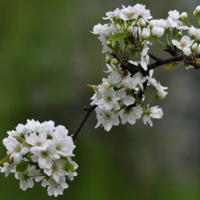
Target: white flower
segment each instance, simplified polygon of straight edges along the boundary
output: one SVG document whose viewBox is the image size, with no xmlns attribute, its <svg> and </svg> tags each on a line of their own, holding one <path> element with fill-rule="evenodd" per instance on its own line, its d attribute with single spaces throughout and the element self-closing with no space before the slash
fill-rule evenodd
<svg viewBox="0 0 200 200">
<path fill-rule="evenodd" d="M 187 36 L 183 36 L 180 41 L 179 43 L 177 40 L 172 40 L 173 45 L 177 47 L 178 49 L 182 50 L 185 55 L 188 56 L 191 54 L 190 46 L 193 44 L 194 40 L 189 40 L 191 39 Z"/>
<path fill-rule="evenodd" d="M 27 143 L 28 143 L 34 146 L 40 147 L 44 146 L 43 145 L 47 140 L 47 133 L 43 132 L 39 134 L 38 134 L 34 132 L 35 133 L 31 133 L 26 139 Z"/>
<path fill-rule="evenodd" d="M 54 136 L 52 140 L 53 143 L 58 154 L 59 154 L 65 157 L 70 156 L 71 156 L 73 155 L 73 151 L 75 147 L 75 145 L 74 144 L 71 136 L 67 136 L 66 131 L 68 132 L 68 131 L 65 127 L 61 128 L 62 127 L 57 127 L 56 132 L 55 130 Z"/>
<path fill-rule="evenodd" d="M 161 19 L 160 20 L 156 20 L 156 26 L 159 27 L 164 28 L 162 29 L 168 30 L 168 29 L 170 26 L 169 22 L 167 20 Z"/>
<path fill-rule="evenodd" d="M 57 152 L 54 145 L 51 140 L 47 140 L 43 145 L 42 147 L 32 147 L 30 150 L 30 151 L 33 155 L 32 154 L 31 158 L 33 161 L 34 162 L 38 162 L 40 168 L 44 169 L 45 168 L 51 168 L 53 161 L 51 160 L 59 159 L 60 157 L 60 156 Z"/>
<path fill-rule="evenodd" d="M 58 183 L 53 182 L 55 181 L 50 181 L 50 183 L 47 192 L 48 190 L 48 195 L 52 196 L 53 194 L 56 198 L 58 195 L 62 195 L 64 190 L 65 189 L 69 187 L 67 183 L 66 184 L 66 179 L 64 175 L 63 177 L 61 177 Z"/>
<path fill-rule="evenodd" d="M 34 186 L 34 182 L 33 180 L 35 175 L 39 174 L 38 173 L 35 166 L 33 166 L 29 167 L 26 171 L 27 172 L 17 172 L 15 173 L 15 177 L 20 180 L 20 188 L 25 191 L 28 188 L 32 188 Z"/>
<path fill-rule="evenodd" d="M 77 176 L 78 173 L 75 171 L 78 167 L 77 163 L 73 161 L 70 157 L 66 158 L 68 159 L 68 161 L 66 165 L 67 171 L 66 173 L 69 180 L 72 180 L 70 181 L 74 180 L 74 177 Z M 67 166 L 70 165 L 70 167 Z"/>
<path fill-rule="evenodd" d="M 140 63 L 143 69 L 146 70 L 147 70 L 147 66 L 149 63 L 149 57 L 148 53 L 149 47 L 144 47 L 141 53 L 141 59 Z"/>
<path fill-rule="evenodd" d="M 168 12 L 169 16 L 169 19 L 170 17 L 173 21 L 177 21 L 180 17 L 180 15 L 178 11 L 174 10 L 175 11 L 170 11 Z"/>
<path fill-rule="evenodd" d="M 118 125 L 119 123 L 118 114 L 116 114 L 112 112 L 102 110 L 97 107 L 96 109 L 95 109 L 98 122 L 97 123 L 95 127 L 96 128 L 100 126 L 103 126 L 106 131 L 109 131 L 112 127 L 114 125 Z"/>
<path fill-rule="evenodd" d="M 156 96 L 160 99 L 164 99 L 168 93 L 169 92 L 164 91 L 168 89 L 168 87 L 163 86 L 158 82 L 157 82 L 155 78 L 150 77 L 146 78 L 148 79 L 148 83 L 155 87 L 158 92 L 157 92 Z"/>
<path fill-rule="evenodd" d="M 123 78 L 125 79 L 122 80 L 122 85 L 126 88 L 124 89 L 129 89 L 133 90 L 133 89 L 137 91 L 141 89 L 142 91 L 143 89 L 143 84 L 146 80 L 147 79 L 140 74 L 142 73 L 137 72 L 139 73 L 134 74 L 134 76 L 132 77 L 128 76 Z"/>
<path fill-rule="evenodd" d="M 121 99 L 119 101 L 123 103 L 123 104 L 127 106 L 131 105 L 135 103 L 135 98 L 132 96 L 126 94 L 126 90 L 123 88 L 117 91 L 117 96 Z"/>
<path fill-rule="evenodd" d="M 132 7 L 130 6 L 127 7 L 127 8 L 123 6 L 123 10 L 122 8 L 120 15 L 119 13 L 119 17 L 123 20 L 129 20 L 134 19 L 140 17 L 144 19 L 146 22 L 147 20 L 152 18 L 150 14 L 150 11 L 145 9 L 145 6 L 140 4 L 136 4 L 136 5 Z"/>
<path fill-rule="evenodd" d="M 61 177 L 66 175 L 66 172 L 64 168 L 65 166 L 65 161 L 60 159 L 60 160 L 53 161 L 53 163 L 51 167 L 52 168 L 45 168 L 44 171 L 48 176 L 52 176 L 55 181 L 58 182 L 59 182 L 59 181 Z"/>
<path fill-rule="evenodd" d="M 110 37 L 113 31 L 113 27 L 112 27 L 107 24 L 101 25 L 103 24 L 98 23 L 100 24 L 98 24 L 93 27 L 93 31 L 91 33 L 95 34 L 96 35 L 101 35 L 106 38 Z"/>
<path fill-rule="evenodd" d="M 119 98 L 116 95 L 116 94 L 115 90 L 111 88 L 112 89 L 108 90 L 101 91 L 102 98 L 98 101 L 96 105 L 98 105 L 100 109 L 104 109 L 108 111 L 112 110 L 113 108 L 115 109 L 119 109 L 119 105 L 118 102 Z"/>
<path fill-rule="evenodd" d="M 1 173 L 5 173 L 5 177 L 6 177 L 10 174 L 8 173 L 14 173 L 15 171 L 14 164 L 4 163 L 4 165 L 5 166 L 1 167 L 0 168 Z"/>
<path fill-rule="evenodd" d="M 142 117 L 144 118 L 142 118 L 145 125 L 146 125 L 148 122 L 151 127 L 153 126 L 153 124 L 151 118 L 158 119 L 162 118 L 163 112 L 161 108 L 158 108 L 158 106 L 154 106 L 149 109 L 147 109 L 144 116 Z"/>
<path fill-rule="evenodd" d="M 3 139 L 3 143 L 6 147 L 8 151 L 7 150 L 7 154 L 11 154 L 10 157 L 11 158 L 13 158 L 15 164 L 19 164 L 21 162 L 22 158 L 22 156 L 26 154 L 29 150 L 29 148 L 28 147 L 24 147 L 23 144 L 22 144 L 15 139 L 16 138 L 10 137 L 8 138 Z"/>
<path fill-rule="evenodd" d="M 118 8 L 113 11 L 106 12 L 106 16 L 108 17 L 103 17 L 104 20 L 111 19 L 109 20 L 113 21 L 113 18 L 118 17 L 120 13 L 121 12 L 119 8 Z"/>
<path fill-rule="evenodd" d="M 136 120 L 136 119 L 140 119 L 142 114 L 142 112 L 139 108 L 135 107 L 134 107 L 130 109 L 124 109 L 120 111 L 119 115 L 121 119 L 121 123 L 124 124 L 127 122 L 129 122 L 131 124 L 135 124 Z"/>
</svg>

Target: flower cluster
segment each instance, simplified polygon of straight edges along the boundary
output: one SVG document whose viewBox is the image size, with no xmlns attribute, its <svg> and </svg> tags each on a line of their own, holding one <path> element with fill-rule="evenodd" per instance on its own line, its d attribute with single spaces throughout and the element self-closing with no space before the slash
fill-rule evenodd
<svg viewBox="0 0 200 200">
<path fill-rule="evenodd" d="M 134 74 L 132 77 L 130 73 L 125 72 L 118 64 L 114 65 L 112 61 L 111 63 L 107 64 L 109 74 L 107 78 L 103 78 L 102 83 L 97 86 L 91 86 L 95 91 L 94 95 L 90 98 L 92 99 L 91 105 L 96 105 L 95 111 L 96 111 L 98 121 L 96 127 L 103 126 L 106 131 L 109 131 L 113 125 L 119 125 L 119 118 L 124 125 L 127 122 L 131 124 L 135 124 L 136 120 L 141 118 L 144 112 L 143 120 L 146 125 L 147 121 L 151 126 L 153 125 L 151 118 L 161 118 L 163 114 L 162 109 L 156 106 L 149 108 L 149 102 L 157 98 L 162 99 L 167 95 L 166 91 L 167 87 L 163 87 L 160 83 L 150 76 L 146 77 L 139 72 Z M 135 61 L 134 65 L 139 65 Z M 149 90 L 145 89 L 150 86 Z M 146 93 L 143 92 L 146 90 Z"/>
<path fill-rule="evenodd" d="M 8 137 L 3 140 L 3 143 L 7 150 L 7 156 L 0 162 L 1 164 L 0 171 L 7 176 L 11 173 L 15 173 L 15 177 L 20 180 L 20 189 L 25 190 L 34 186 L 34 180 L 37 182 L 42 181 L 42 187 L 48 187 L 48 194 L 56 196 L 63 193 L 64 189 L 68 188 L 68 184 L 66 182 L 66 178 L 73 180 L 77 173 L 75 170 L 79 167 L 72 159 L 73 153 L 75 146 L 73 142 L 72 137 L 68 135 L 68 131 L 63 125 L 55 126 L 53 121 L 46 121 L 42 123 L 34 120 L 27 120 L 26 125 L 20 124 L 16 127 L 16 130 L 8 131 Z"/>
<path fill-rule="evenodd" d="M 91 99 L 91 105 L 96 105 L 95 109 L 98 121 L 96 127 L 103 126 L 106 131 L 109 131 L 113 125 L 118 125 L 121 120 L 122 125 L 128 122 L 135 125 L 136 120 L 142 117 L 145 124 L 148 123 L 152 126 L 151 118 L 160 119 L 163 114 L 162 109 L 157 106 L 150 107 L 149 103 L 156 99 L 164 99 L 168 95 L 166 91 L 167 87 L 163 87 L 156 79 L 152 77 L 154 66 L 149 62 L 151 58 L 161 65 L 161 60 L 149 53 L 151 47 L 154 41 L 157 41 L 163 45 L 163 51 L 168 52 L 172 57 L 181 56 L 182 61 L 186 69 L 191 68 L 199 68 L 198 63 L 197 54 L 200 53 L 200 30 L 192 26 L 189 21 L 187 13 L 184 12 L 180 14 L 177 10 L 169 11 L 167 19 L 152 19 L 150 11 L 146 9 L 144 5 L 138 4 L 134 6 L 122 6 L 122 10 L 118 8 L 113 11 L 107 12 L 103 20 L 110 20 L 106 25 L 98 24 L 93 27 L 92 33 L 99 36 L 98 38 L 103 46 L 102 53 L 106 53 L 106 62 L 109 74 L 107 78 L 103 78 L 102 83 L 97 86 L 91 86 L 95 92 Z M 164 63 L 166 69 L 173 69 L 179 65 L 175 62 Z M 200 25 L 200 5 L 194 10 L 194 15 Z M 156 94 L 150 93 L 156 88 Z M 186 33 L 187 31 L 188 35 L 182 35 Z"/>
</svg>

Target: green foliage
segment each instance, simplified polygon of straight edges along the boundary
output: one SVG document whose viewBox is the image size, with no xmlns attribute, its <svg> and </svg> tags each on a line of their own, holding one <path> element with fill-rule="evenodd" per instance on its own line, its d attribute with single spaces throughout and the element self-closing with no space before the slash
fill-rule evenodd
<svg viewBox="0 0 200 200">
<path fill-rule="evenodd" d="M 16 171 L 21 172 L 25 172 L 27 169 L 28 165 L 29 164 L 23 161 L 16 166 Z"/>
<path fill-rule="evenodd" d="M 115 34 L 109 38 L 109 40 L 114 41 L 118 41 L 122 40 L 126 38 L 127 34 L 126 32 L 122 33 Z"/>
</svg>

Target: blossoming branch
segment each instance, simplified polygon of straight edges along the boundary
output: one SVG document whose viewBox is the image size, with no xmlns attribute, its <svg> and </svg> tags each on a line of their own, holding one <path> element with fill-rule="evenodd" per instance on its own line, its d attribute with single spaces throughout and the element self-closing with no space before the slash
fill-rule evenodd
<svg viewBox="0 0 200 200">
<path fill-rule="evenodd" d="M 20 180 L 20 189 L 25 190 L 34 186 L 34 181 L 41 182 L 43 187 L 47 187 L 48 194 L 56 196 L 63 194 L 64 189 L 68 188 L 67 179 L 72 180 L 77 174 L 76 170 L 78 166 L 72 159 L 75 146 L 74 144 L 81 130 L 91 113 L 95 109 L 97 120 L 96 128 L 102 126 L 106 131 L 110 131 L 113 126 L 126 123 L 135 124 L 137 120 L 142 119 L 144 123 L 153 126 L 153 119 L 160 119 L 163 115 L 162 109 L 157 105 L 151 106 L 150 104 L 157 99 L 163 100 L 168 93 L 167 87 L 163 85 L 153 77 L 153 71 L 158 67 L 163 66 L 167 69 L 173 69 L 181 63 L 188 69 L 192 68 L 196 69 L 200 69 L 200 29 L 193 26 L 189 21 L 188 14 L 184 12 L 180 14 L 177 10 L 169 11 L 166 19 L 153 20 L 151 15 L 144 5 L 136 4 L 138 5 L 119 8 L 113 11 L 107 13 L 103 20 L 108 20 L 107 24 L 98 24 L 94 26 L 92 33 L 97 35 L 102 45 L 102 53 L 106 53 L 106 63 L 107 69 L 105 72 L 107 75 L 99 85 L 88 85 L 95 91 L 91 99 L 91 106 L 84 108 L 86 114 L 81 123 L 72 136 L 68 136 L 68 131 L 63 125 L 55 126 L 53 121 L 48 121 L 41 123 L 34 120 L 27 120 L 26 125 L 20 124 L 12 131 L 8 131 L 8 137 L 2 141 L 7 150 L 7 156 L 0 161 L 0 171 L 7 176 L 11 173 L 14 173 L 16 178 Z M 153 53 L 149 53 L 154 42 L 160 42 L 162 50 L 168 54 L 166 59 L 159 58 Z M 200 6 L 197 6 L 193 14 L 200 26 Z"/>
</svg>

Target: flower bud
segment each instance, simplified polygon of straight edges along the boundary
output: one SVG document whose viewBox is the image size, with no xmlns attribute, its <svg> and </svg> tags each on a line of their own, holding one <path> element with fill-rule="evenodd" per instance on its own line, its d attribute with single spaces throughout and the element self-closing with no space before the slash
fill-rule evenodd
<svg viewBox="0 0 200 200">
<path fill-rule="evenodd" d="M 156 97 L 161 100 L 165 98 L 167 94 L 168 93 L 164 91 L 162 92 L 160 91 L 156 93 Z"/>
<path fill-rule="evenodd" d="M 149 23 L 149 27 L 152 29 L 155 25 L 156 27 L 156 20 L 151 20 Z"/>
<path fill-rule="evenodd" d="M 109 41 L 107 41 L 106 44 L 108 47 L 112 47 L 111 46 L 112 43 Z"/>
<path fill-rule="evenodd" d="M 144 28 L 143 29 L 140 36 L 142 38 L 140 39 L 147 40 L 149 38 L 150 34 L 150 29 Z"/>
<path fill-rule="evenodd" d="M 199 43 L 200 43 L 200 33 L 196 38 L 196 42 Z"/>
<path fill-rule="evenodd" d="M 129 51 L 134 51 L 135 49 L 134 45 L 130 44 L 128 44 L 127 47 Z"/>
<path fill-rule="evenodd" d="M 157 39 L 157 38 L 161 37 L 164 33 L 164 29 L 156 26 L 152 28 L 151 33 L 153 37 Z"/>
<path fill-rule="evenodd" d="M 133 32 L 134 27 L 133 26 L 129 26 L 127 30 L 128 33 L 130 34 L 134 33 Z"/>
<path fill-rule="evenodd" d="M 197 16 L 198 15 L 196 11 L 194 11 L 193 14 L 196 18 Z"/>
<path fill-rule="evenodd" d="M 187 20 L 188 18 L 188 14 L 185 12 L 184 12 L 180 15 L 182 20 Z"/>
<path fill-rule="evenodd" d="M 111 46 L 112 49 L 117 49 L 118 46 L 116 41 L 112 41 Z"/>
<path fill-rule="evenodd" d="M 119 61 L 115 58 L 112 59 L 112 64 L 116 66 L 116 64 L 117 66 L 119 62 L 117 62 Z"/>
<path fill-rule="evenodd" d="M 191 47 L 191 51 L 194 52 L 196 51 L 197 47 L 197 43 L 194 43 Z"/>
<path fill-rule="evenodd" d="M 197 37 L 200 33 L 200 29 L 196 29 L 196 28 L 192 26 L 189 30 L 188 33 L 189 36 L 191 36 L 189 37 L 193 39 Z"/>
<path fill-rule="evenodd" d="M 200 6 L 197 6 L 195 10 L 196 14 L 199 15 L 200 13 Z"/>
<path fill-rule="evenodd" d="M 177 33 L 178 37 L 182 37 L 182 32 L 181 31 L 177 31 L 179 32 Z"/>
<path fill-rule="evenodd" d="M 105 60 L 107 64 L 110 64 L 111 60 L 111 57 L 108 55 L 106 55 Z"/>
<path fill-rule="evenodd" d="M 139 21 L 139 26 L 143 28 L 144 28 L 146 24 L 143 18 L 140 18 Z"/>
</svg>

